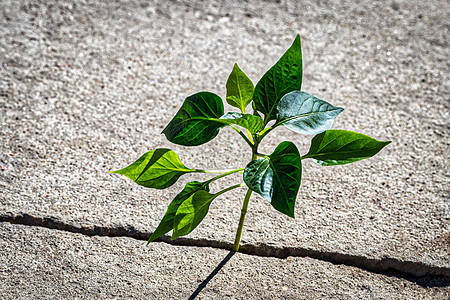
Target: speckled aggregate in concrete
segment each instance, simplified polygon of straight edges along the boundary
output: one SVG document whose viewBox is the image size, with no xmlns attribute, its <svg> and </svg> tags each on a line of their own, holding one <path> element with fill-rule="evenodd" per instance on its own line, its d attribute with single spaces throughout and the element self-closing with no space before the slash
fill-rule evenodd
<svg viewBox="0 0 450 300">
<path fill-rule="evenodd" d="M 244 166 L 251 156 L 232 129 L 223 129 L 217 138 L 201 147 L 191 148 L 171 144 L 160 133 L 179 108 L 185 97 L 202 90 L 214 92 L 224 98 L 226 80 L 235 62 L 256 82 L 289 46 L 297 33 L 301 33 L 304 65 L 303 89 L 344 109 L 332 127 L 358 131 L 392 143 L 374 158 L 346 166 L 320 167 L 309 161 L 303 163 L 303 179 L 296 206 L 296 219 L 292 220 L 273 210 L 265 200 L 257 196 L 252 197 L 243 235 L 243 243 L 277 244 L 374 257 L 390 257 L 449 268 L 450 209 L 449 204 L 449 114 L 448 45 L 450 10 L 448 2 L 398 1 L 324 1 L 316 3 L 253 1 L 246 3 L 235 1 L 121 1 L 109 2 L 87 1 L 0 1 L 0 212 L 25 212 L 38 216 L 54 216 L 73 224 L 129 224 L 150 232 L 156 228 L 169 202 L 192 176 L 185 176 L 176 185 L 165 191 L 143 189 L 122 177 L 107 172 L 127 165 L 150 149 L 165 147 L 175 150 L 186 165 L 195 168 L 218 169 Z M 244 189 L 214 200 L 206 220 L 190 236 L 231 242 L 234 238 Z M 271 152 L 283 139 L 295 142 L 302 153 L 307 153 L 309 138 L 281 128 L 278 133 L 267 137 L 261 152 Z M 235 175 L 212 188 L 218 189 L 240 181 Z"/>
<path fill-rule="evenodd" d="M 0 244 L 2 251 L 0 258 L 0 295 L 2 299 L 100 299 L 187 299 L 211 273 L 227 255 L 228 251 L 218 249 L 189 247 L 175 247 L 162 243 L 155 243 L 150 247 L 145 247 L 145 242 L 127 238 L 91 237 L 44 228 L 2 223 L 0 227 Z M 450 288 L 424 287 L 414 282 L 390 276 L 375 274 L 355 268 L 332 264 L 308 258 L 290 258 L 286 259 L 266 258 L 237 253 L 231 258 L 198 295 L 197 299 L 415 299 L 445 299 L 449 296 Z"/>
</svg>

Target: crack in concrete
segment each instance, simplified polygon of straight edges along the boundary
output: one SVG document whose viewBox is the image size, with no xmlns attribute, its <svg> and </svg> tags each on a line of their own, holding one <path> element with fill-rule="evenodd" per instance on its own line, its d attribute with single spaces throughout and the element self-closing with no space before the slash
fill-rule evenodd
<svg viewBox="0 0 450 300">
<path fill-rule="evenodd" d="M 250 255 L 265 257 L 273 257 L 283 259 L 290 257 L 308 257 L 332 263 L 337 265 L 341 264 L 343 265 L 357 267 L 374 273 L 385 274 L 391 272 L 395 272 L 407 277 L 420 277 L 429 276 L 450 278 L 450 268 L 428 265 L 420 262 L 404 261 L 393 258 L 387 258 L 375 259 L 362 256 L 332 252 L 327 252 L 297 247 L 290 247 L 276 246 L 264 244 L 242 244 L 238 252 Z M 104 227 L 95 225 L 91 226 L 77 226 L 66 223 L 54 217 L 36 217 L 26 213 L 15 214 L 11 213 L 0 214 L 0 222 L 8 222 L 14 224 L 43 227 L 91 236 L 128 237 L 140 240 L 146 240 L 150 237 L 151 233 L 141 231 L 131 226 Z M 181 238 L 172 241 L 168 236 L 163 236 L 155 241 L 178 246 L 210 247 L 231 251 L 233 245 L 232 243 L 203 239 Z"/>
</svg>

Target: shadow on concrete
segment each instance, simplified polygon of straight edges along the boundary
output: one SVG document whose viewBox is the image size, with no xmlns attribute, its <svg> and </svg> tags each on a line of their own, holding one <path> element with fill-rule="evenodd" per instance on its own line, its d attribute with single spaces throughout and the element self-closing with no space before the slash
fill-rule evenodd
<svg viewBox="0 0 450 300">
<path fill-rule="evenodd" d="M 195 299 L 202 290 L 206 287 L 209 282 L 222 268 L 232 257 L 236 252 L 232 251 L 230 251 L 230 252 L 219 264 L 211 273 L 197 288 L 194 292 L 189 298 L 189 300 Z"/>
</svg>

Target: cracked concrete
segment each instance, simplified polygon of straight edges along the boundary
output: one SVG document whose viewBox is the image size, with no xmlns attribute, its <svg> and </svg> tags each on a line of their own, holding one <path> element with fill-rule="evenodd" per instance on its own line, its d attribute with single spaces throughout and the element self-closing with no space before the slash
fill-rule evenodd
<svg viewBox="0 0 450 300">
<path fill-rule="evenodd" d="M 309 257 L 332 263 L 358 267 L 370 271 L 380 273 L 390 272 L 394 271 L 407 276 L 421 277 L 426 276 L 450 277 L 450 268 L 430 266 L 422 263 L 407 261 L 402 261 L 390 258 L 378 259 L 372 259 L 362 256 L 347 255 L 342 253 L 317 251 L 298 247 L 293 247 L 273 246 L 261 243 L 256 244 L 246 244 L 241 246 L 239 252 L 251 255 L 266 257 L 286 258 L 289 257 Z M 65 223 L 60 220 L 51 217 L 43 218 L 36 217 L 26 214 L 16 215 L 8 214 L 0 215 L 0 222 L 8 222 L 14 224 L 29 225 L 61 230 L 74 233 L 80 233 L 84 235 L 91 236 L 130 237 L 135 239 L 148 241 L 152 233 L 142 232 L 131 226 L 127 227 L 111 227 L 85 226 L 79 227 Z M 229 243 L 212 240 L 200 239 L 193 239 L 184 237 L 172 240 L 167 235 L 155 240 L 173 245 L 216 248 L 226 250 L 232 250 L 233 243 Z"/>
<path fill-rule="evenodd" d="M 229 252 L 220 249 L 187 247 L 174 247 L 164 243 L 155 243 L 150 247 L 145 247 L 145 242 L 129 238 L 91 237 L 39 227 L 31 227 L 0 222 L 0 243 L 3 253 L 0 257 L 0 298 L 6 299 L 53 298 L 81 298 L 96 299 L 100 298 L 187 299 Z M 199 299 L 342 299 L 356 298 L 377 299 L 446 299 L 449 295 L 450 289 L 438 286 L 448 284 L 448 279 L 434 280 L 435 287 L 422 287 L 423 281 L 410 281 L 391 275 L 376 274 L 351 267 L 336 265 L 309 258 L 298 258 L 292 257 L 285 259 L 251 256 L 237 252 L 224 266 L 221 270 L 198 295 Z"/>
<path fill-rule="evenodd" d="M 400 1 L 376 2 L 328 1 L 306 4 L 295 1 L 252 1 L 245 3 L 234 1 L 120 1 L 104 3 L 89 1 L 0 1 L 0 215 L 29 215 L 39 219 L 46 217 L 81 228 L 134 228 L 137 232 L 150 233 L 156 228 L 168 204 L 185 182 L 195 177 L 186 176 L 167 191 L 147 190 L 107 171 L 125 166 L 150 149 L 164 147 L 174 149 L 187 166 L 208 169 L 241 167 L 248 161 L 251 153 L 242 151 L 239 136 L 224 128 L 215 140 L 196 149 L 169 144 L 160 133 L 175 113 L 186 96 L 204 89 L 224 96 L 226 79 L 236 61 L 255 83 L 290 44 L 297 33 L 301 33 L 304 64 L 303 89 L 345 109 L 333 127 L 353 130 L 393 142 L 376 157 L 350 165 L 327 168 L 304 161 L 303 179 L 296 207 L 296 219 L 292 220 L 274 211 L 263 198 L 252 196 L 243 236 L 244 249 L 263 244 L 274 249 L 304 249 L 314 253 L 335 253 L 348 257 L 360 257 L 367 261 L 393 260 L 443 270 L 450 268 L 449 145 L 448 64 L 449 2 Z M 244 190 L 215 199 L 206 220 L 187 239 L 227 244 L 233 241 Z M 307 151 L 309 139 L 282 128 L 276 135 L 268 136 L 261 151 L 270 153 L 283 139 L 295 142 L 302 153 Z M 238 175 L 216 184 L 213 189 L 223 188 L 242 179 Z"/>
</svg>

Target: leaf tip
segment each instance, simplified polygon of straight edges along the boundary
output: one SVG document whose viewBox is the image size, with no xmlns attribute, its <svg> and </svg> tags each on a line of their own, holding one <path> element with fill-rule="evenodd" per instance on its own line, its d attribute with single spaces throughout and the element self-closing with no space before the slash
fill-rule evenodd
<svg viewBox="0 0 450 300">
<path fill-rule="evenodd" d="M 287 210 L 286 215 L 292 218 L 292 219 L 296 219 L 295 218 L 294 210 L 293 209 L 288 211 Z"/>
<path fill-rule="evenodd" d="M 150 236 L 149 240 L 148 240 L 146 245 L 148 246 L 148 245 L 156 240 L 159 236 L 155 236 L 155 233 L 154 233 Z"/>
</svg>

